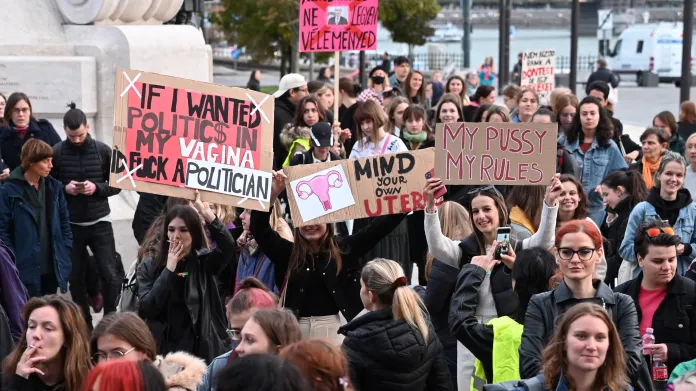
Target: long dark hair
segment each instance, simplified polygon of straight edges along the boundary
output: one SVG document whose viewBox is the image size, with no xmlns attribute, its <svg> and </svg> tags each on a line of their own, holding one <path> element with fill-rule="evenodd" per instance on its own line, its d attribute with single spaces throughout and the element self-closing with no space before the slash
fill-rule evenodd
<svg viewBox="0 0 696 391">
<path fill-rule="evenodd" d="M 632 198 L 631 204 L 635 205 L 640 202 L 645 201 L 648 191 L 640 171 L 634 170 L 627 170 L 625 171 L 616 171 L 610 174 L 602 180 L 601 184 L 615 190 L 620 186 L 624 188 L 628 196 Z"/>
<path fill-rule="evenodd" d="M 408 99 L 410 103 L 414 103 L 423 105 L 425 103 L 426 97 L 425 91 L 427 82 L 426 84 L 425 78 L 421 72 L 416 70 L 412 70 L 407 77 L 404 83 L 404 96 Z M 411 90 L 410 82 L 414 74 L 420 75 L 422 79 L 422 83 L 420 88 L 415 94 L 413 98 L 410 95 L 412 91 Z"/>
<path fill-rule="evenodd" d="M 305 97 L 298 103 L 294 118 L 292 122 L 293 126 L 302 126 L 309 127 L 304 121 L 304 116 L 305 107 L 307 103 L 313 103 L 317 109 L 319 120 L 318 118 L 318 122 L 326 122 L 326 114 L 324 110 L 315 96 L 310 95 Z"/>
<path fill-rule="evenodd" d="M 573 183 L 576 187 L 578 193 L 579 199 L 578 206 L 576 209 L 572 220 L 583 219 L 587 218 L 588 212 L 589 203 L 588 198 L 584 191 L 582 184 L 574 175 L 568 174 L 562 174 L 560 178 L 561 185 L 562 183 L 569 182 Z"/>
<path fill-rule="evenodd" d="M 534 185 L 524 185 L 520 186 L 512 186 L 507 196 L 507 204 L 510 209 L 516 206 L 520 208 L 530 219 L 535 229 L 538 230 L 540 224 L 545 192 L 544 186 Z"/>
<path fill-rule="evenodd" d="M 168 240 L 168 226 L 173 219 L 177 218 L 181 218 L 186 226 L 191 236 L 192 241 L 191 246 L 191 252 L 207 247 L 207 239 L 201 223 L 200 217 L 196 211 L 190 206 L 186 205 L 174 206 L 166 215 L 161 230 L 159 248 L 156 255 L 154 264 L 155 268 L 162 268 L 166 265 L 168 254 L 170 244 Z"/>
<path fill-rule="evenodd" d="M 450 103 L 454 104 L 458 113 L 460 122 L 464 121 L 464 118 L 462 108 L 462 103 L 461 99 L 457 94 L 451 93 L 447 93 L 441 98 L 436 108 L 435 119 L 436 117 L 436 123 L 442 123 L 440 116 L 440 111 L 442 107 L 445 103 Z"/>
<path fill-rule="evenodd" d="M 501 227 L 506 225 L 508 221 L 508 212 L 502 195 L 494 187 L 490 188 L 485 187 L 471 193 L 469 193 L 465 201 L 465 206 L 470 217 L 471 228 L 479 249 L 480 254 L 485 254 L 485 239 L 482 232 L 479 231 L 474 222 L 475 220 L 472 209 L 472 201 L 477 197 L 482 196 L 490 198 L 494 201 L 498 213 L 499 221 L 498 225 Z"/>
<path fill-rule="evenodd" d="M 486 104 L 480 105 L 480 106 L 475 113 L 472 122 L 477 123 L 481 122 L 485 113 L 495 105 L 490 104 Z"/>
<path fill-rule="evenodd" d="M 526 249 L 518 253 L 513 267 L 511 276 L 515 283 L 514 291 L 517 296 L 519 301 L 519 305 L 516 319 L 518 323 L 524 324 L 525 315 L 529 303 L 533 295 L 551 290 L 562 280 L 562 275 L 559 275 L 555 257 L 549 251 L 536 247 L 534 248 Z"/>
<path fill-rule="evenodd" d="M 596 138 L 598 143 L 601 148 L 607 148 L 610 144 L 614 128 L 608 113 L 602 106 L 599 100 L 595 97 L 587 96 L 582 100 L 578 106 L 578 112 L 575 116 L 571 128 L 566 132 L 567 142 L 569 144 L 579 140 L 582 133 L 583 133 L 580 112 L 584 104 L 593 104 L 598 107 L 599 121 L 596 130 Z"/>
<path fill-rule="evenodd" d="M 480 85 L 476 90 L 474 94 L 471 99 L 471 100 L 480 104 L 480 99 L 483 98 L 487 97 L 496 89 L 492 86 L 490 86 Z"/>
<path fill-rule="evenodd" d="M 257 72 L 261 71 L 258 69 L 254 69 L 251 73 L 249 79 L 247 83 L 247 89 L 253 83 L 259 83 L 259 82 L 255 77 L 257 73 Z"/>
<path fill-rule="evenodd" d="M 294 235 L 295 239 L 293 248 L 291 253 L 287 276 L 289 276 L 293 269 L 301 269 L 306 263 L 312 261 L 312 255 L 310 243 L 304 237 L 301 233 L 299 228 L 295 228 Z M 329 253 L 331 259 L 335 261 L 337 265 L 337 274 L 340 273 L 342 265 L 342 259 L 340 250 L 335 240 L 335 235 L 334 224 L 327 224 L 326 232 L 321 241 L 319 247 L 319 253 Z"/>
<path fill-rule="evenodd" d="M 468 85 L 465 80 L 461 76 L 457 75 L 452 75 L 447 81 L 445 87 L 445 92 L 447 93 L 451 93 L 450 90 L 450 85 L 453 80 L 459 80 L 462 84 L 462 90 L 458 95 L 463 102 L 464 99 L 468 99 Z"/>
<path fill-rule="evenodd" d="M 189 201 L 185 199 L 176 197 L 168 197 L 162 213 L 155 219 L 146 232 L 144 239 L 138 250 L 138 261 L 142 261 L 149 257 L 153 257 L 159 246 L 161 237 L 160 234 L 166 215 L 174 206 L 185 205 L 189 205 Z"/>
</svg>

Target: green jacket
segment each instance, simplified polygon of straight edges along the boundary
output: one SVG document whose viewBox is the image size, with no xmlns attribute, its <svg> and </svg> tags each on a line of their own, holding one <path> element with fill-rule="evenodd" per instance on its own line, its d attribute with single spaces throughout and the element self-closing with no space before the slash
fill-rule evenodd
<svg viewBox="0 0 696 391">
<path fill-rule="evenodd" d="M 293 156 L 297 153 L 301 153 L 307 151 L 311 148 L 310 139 L 308 138 L 301 137 L 294 140 L 288 150 L 289 152 L 282 166 L 283 168 L 288 167 Z"/>
<path fill-rule="evenodd" d="M 523 328 L 524 326 L 518 323 L 508 316 L 496 318 L 487 323 L 487 326 L 492 327 L 494 331 L 493 352 L 493 384 L 520 379 L 519 364 L 519 355 L 518 350 L 521 343 Z M 487 384 L 485 371 L 482 363 L 477 359 L 475 362 L 475 372 L 471 382 L 471 391 L 483 391 L 483 385 Z"/>
</svg>

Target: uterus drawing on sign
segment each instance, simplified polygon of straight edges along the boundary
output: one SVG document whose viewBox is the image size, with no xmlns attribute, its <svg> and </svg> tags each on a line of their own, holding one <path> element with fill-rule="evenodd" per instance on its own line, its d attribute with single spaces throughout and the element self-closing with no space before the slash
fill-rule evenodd
<svg viewBox="0 0 696 391">
<path fill-rule="evenodd" d="M 295 195 L 295 199 L 303 221 L 309 221 L 345 208 L 354 205 L 355 202 L 350 185 L 342 165 L 339 164 L 335 166 L 296 180 L 291 182 L 291 189 Z"/>
</svg>

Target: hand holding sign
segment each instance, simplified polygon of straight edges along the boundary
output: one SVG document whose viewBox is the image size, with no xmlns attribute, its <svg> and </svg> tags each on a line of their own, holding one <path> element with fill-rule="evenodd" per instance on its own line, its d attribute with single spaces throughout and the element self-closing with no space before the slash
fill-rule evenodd
<svg viewBox="0 0 696 391">
<path fill-rule="evenodd" d="M 562 191 L 563 191 L 563 188 L 559 178 L 560 178 L 560 174 L 555 174 L 552 179 L 550 185 L 546 189 L 545 201 L 546 205 L 551 207 L 555 207 Z"/>
<path fill-rule="evenodd" d="M 200 196 L 200 192 L 197 190 L 195 190 L 195 200 L 193 205 L 199 214 L 199 215 L 203 217 L 207 223 L 211 223 L 215 220 L 216 216 L 212 211 L 210 207 L 208 202 L 202 202 Z"/>
<path fill-rule="evenodd" d="M 285 181 L 287 177 L 282 170 L 278 171 L 272 171 L 272 180 L 271 199 L 270 203 L 273 204 L 282 193 L 285 189 Z"/>
</svg>

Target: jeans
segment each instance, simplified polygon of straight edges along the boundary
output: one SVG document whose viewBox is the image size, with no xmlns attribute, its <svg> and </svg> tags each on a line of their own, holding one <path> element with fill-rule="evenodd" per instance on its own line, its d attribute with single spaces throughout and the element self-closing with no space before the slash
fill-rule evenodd
<svg viewBox="0 0 696 391">
<path fill-rule="evenodd" d="M 94 292 L 93 286 L 89 286 L 88 279 L 93 279 L 95 274 L 94 267 L 96 267 L 103 283 L 104 315 L 115 311 L 122 282 L 125 276 L 123 266 L 116 254 L 115 244 L 112 223 L 103 221 L 89 226 L 72 225 L 73 237 L 72 259 L 73 265 L 70 287 L 73 300 L 82 308 L 88 327 L 92 328 L 92 321 L 89 308 L 88 293 L 93 296 Z M 90 257 L 85 256 L 87 246 L 94 255 L 94 264 L 90 266 Z"/>
</svg>

